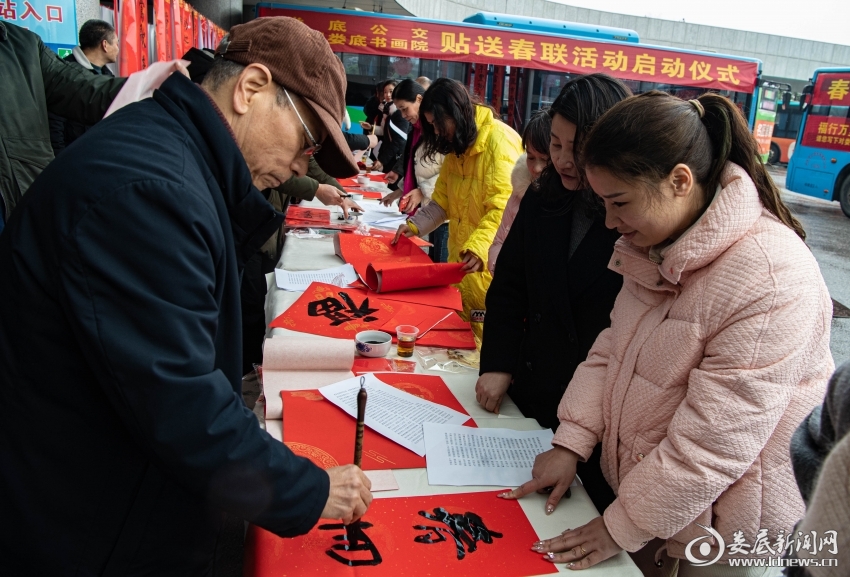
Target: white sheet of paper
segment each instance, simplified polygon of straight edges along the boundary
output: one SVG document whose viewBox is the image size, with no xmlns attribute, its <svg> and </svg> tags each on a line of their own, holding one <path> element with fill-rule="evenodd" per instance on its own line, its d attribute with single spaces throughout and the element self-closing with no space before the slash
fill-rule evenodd
<svg viewBox="0 0 850 577">
<path fill-rule="evenodd" d="M 365 425 L 384 436 L 421 456 L 425 456 L 425 445 L 423 433 L 423 423 L 442 423 L 459 425 L 469 420 L 469 416 L 439 404 L 425 400 L 390 386 L 377 379 L 373 374 L 366 374 L 364 383 L 368 396 L 366 408 Z M 356 419 L 357 405 L 357 394 L 360 388 L 360 377 L 355 377 L 319 389 L 320 394 Z"/>
<path fill-rule="evenodd" d="M 340 266 L 326 269 L 307 271 L 288 271 L 280 268 L 275 269 L 276 284 L 280 289 L 290 291 L 303 291 L 307 289 L 312 282 L 320 282 L 328 284 L 335 284 L 338 286 L 347 286 L 358 279 L 357 274 L 351 264 L 345 264 Z M 344 284 L 338 284 L 339 276 Z"/>
<path fill-rule="evenodd" d="M 369 224 L 375 228 L 379 228 L 391 230 L 395 230 L 401 225 L 407 223 L 408 216 L 404 215 L 399 217 L 393 217 L 381 219 L 371 223 Z"/>
<path fill-rule="evenodd" d="M 550 449 L 553 434 L 550 429 L 530 431 L 517 431 L 509 429 L 481 429 L 445 424 L 425 423 L 423 427 L 427 457 L 427 471 L 429 484 L 458 486 L 477 485 L 494 485 L 502 487 L 518 486 L 530 479 L 535 456 Z"/>
</svg>

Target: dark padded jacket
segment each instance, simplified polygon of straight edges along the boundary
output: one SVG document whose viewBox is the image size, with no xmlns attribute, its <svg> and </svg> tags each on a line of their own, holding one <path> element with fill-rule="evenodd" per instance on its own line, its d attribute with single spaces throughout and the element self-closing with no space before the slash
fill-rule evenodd
<svg viewBox="0 0 850 577">
<path fill-rule="evenodd" d="M 283 221 L 254 186 L 245 161 L 227 127 L 204 92 L 182 75 L 174 74 L 150 98 L 130 105 L 99 123 L 47 167 L 23 199 L 0 238 L 0 346 L 0 566 L 4 575 L 207 575 L 224 511 L 284 536 L 304 534 L 316 523 L 329 495 L 329 476 L 309 461 L 296 456 L 261 429 L 241 398 L 241 349 L 240 276 L 243 264 Z"/>
<path fill-rule="evenodd" d="M 54 155 L 58 154 L 88 130 L 92 125 L 70 120 L 52 112 L 48 114 L 51 145 Z M 115 77 L 107 66 L 94 68 L 79 47 L 75 47 L 74 52 L 61 59 L 70 65 L 86 71 L 91 74 Z M 83 59 L 82 63 L 78 58 Z"/>
<path fill-rule="evenodd" d="M 619 233 L 606 229 L 603 212 L 595 213 L 573 254 L 569 256 L 574 211 L 585 209 L 578 205 L 565 215 L 547 210 L 543 191 L 529 189 L 525 195 L 497 260 L 494 276 L 486 297 L 486 313 L 480 373 L 495 372 L 511 373 L 514 379 L 507 393 L 526 417 L 533 417 L 543 426 L 556 429 L 558 425 L 557 411 L 559 403 L 578 365 L 585 360 L 599 333 L 610 325 L 610 312 L 622 285 L 622 276 L 607 268 Z M 591 458 L 578 466 L 578 473 L 595 505 L 602 512 L 615 497 L 601 474 L 599 459 L 602 450 L 598 445 Z"/>
<path fill-rule="evenodd" d="M 94 75 L 61 60 L 54 52 L 47 48 L 36 34 L 7 22 L 0 21 L 0 196 L 3 212 L 7 218 L 38 175 L 53 158 L 47 115 L 48 111 L 85 124 L 93 124 L 101 118 L 126 79 Z M 0 214 L 1 228 L 4 214 Z"/>
</svg>

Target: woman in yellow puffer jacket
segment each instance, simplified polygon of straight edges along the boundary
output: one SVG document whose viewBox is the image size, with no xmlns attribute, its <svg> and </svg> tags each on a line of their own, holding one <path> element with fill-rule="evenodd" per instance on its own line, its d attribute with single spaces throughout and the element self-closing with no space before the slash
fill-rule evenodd
<svg viewBox="0 0 850 577">
<path fill-rule="evenodd" d="M 522 151 L 521 138 L 514 130 L 496 118 L 490 108 L 475 104 L 463 84 L 444 77 L 434 82 L 424 95 L 420 108 L 424 144 L 426 155 L 444 154 L 445 158 L 429 205 L 421 209 L 399 228 L 397 236 L 426 235 L 445 221 L 449 220 L 449 262 L 463 262 L 467 275 L 460 284 L 464 309 L 462 317 L 471 321 L 479 346 L 483 328 L 486 293 L 492 279 L 487 266 L 488 253 L 512 189 L 511 172 Z"/>
</svg>

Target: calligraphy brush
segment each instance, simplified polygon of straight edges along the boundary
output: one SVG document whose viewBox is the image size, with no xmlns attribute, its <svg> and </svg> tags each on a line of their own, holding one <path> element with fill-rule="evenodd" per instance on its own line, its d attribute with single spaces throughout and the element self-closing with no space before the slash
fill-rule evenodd
<svg viewBox="0 0 850 577">
<path fill-rule="evenodd" d="M 357 395 L 357 418 L 355 444 L 354 457 L 354 465 L 361 468 L 363 442 L 365 419 L 365 413 L 367 398 L 367 392 L 365 388 L 365 376 L 361 376 L 360 381 L 360 389 Z"/>
<path fill-rule="evenodd" d="M 362 461 L 362 451 L 365 420 L 365 413 L 367 398 L 367 392 L 365 388 L 365 376 L 360 376 L 360 389 L 357 395 L 357 417 L 354 456 L 354 465 L 360 468 Z M 350 548 L 356 544 L 352 542 L 352 536 L 357 536 L 357 525 L 359 519 L 351 524 L 345 526 L 346 534 L 348 538 L 348 547 Z M 355 542 L 357 537 L 354 537 Z"/>
</svg>

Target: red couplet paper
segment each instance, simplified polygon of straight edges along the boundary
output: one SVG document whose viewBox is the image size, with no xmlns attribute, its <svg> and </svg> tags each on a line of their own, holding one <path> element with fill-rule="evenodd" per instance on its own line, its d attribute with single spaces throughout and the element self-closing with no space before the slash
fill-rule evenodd
<svg viewBox="0 0 850 577">
<path fill-rule="evenodd" d="M 357 525 L 360 532 L 354 550 L 347 550 L 346 532 L 340 522 L 322 520 L 307 534 L 293 539 L 283 539 L 255 526 L 250 526 L 245 547 L 245 577 L 278 577 L 282 575 L 317 575 L 337 577 L 440 575 L 516 577 L 557 573 L 557 567 L 529 549 L 539 538 L 518 502 L 496 498 L 500 491 L 476 493 L 374 499 L 369 509 Z M 442 520 L 446 515 L 460 515 L 470 522 L 470 529 L 451 529 Z M 481 538 L 486 531 L 489 537 Z"/>
<path fill-rule="evenodd" d="M 416 340 L 416 345 L 425 346 L 460 349 L 471 350 L 476 348 L 474 337 L 474 333 L 470 330 L 432 330 Z"/>
<path fill-rule="evenodd" d="M 395 235 L 395 231 L 385 231 L 377 229 L 372 229 L 369 235 L 378 238 L 385 238 L 391 241 Z M 408 237 L 411 242 L 420 247 L 429 247 L 433 246 L 433 244 L 416 236 Z"/>
<path fill-rule="evenodd" d="M 449 317 L 443 320 L 430 330 L 471 330 L 471 325 L 460 317 L 454 310 Z"/>
<path fill-rule="evenodd" d="M 375 358 L 363 357 L 357 357 L 354 360 L 351 370 L 355 375 L 361 375 L 365 373 L 388 372 L 415 373 L 417 363 L 412 361 L 406 361 L 398 359 Z"/>
<path fill-rule="evenodd" d="M 424 251 L 407 237 L 400 237 L 397 244 L 392 245 L 393 235 L 372 236 L 339 234 L 334 237 L 335 253 L 347 263 L 351 264 L 362 279 L 366 278 L 368 264 L 383 262 L 432 264 L 432 261 Z"/>
<path fill-rule="evenodd" d="M 281 391 L 283 409 L 283 441 L 295 454 L 309 458 L 319 466 L 325 469 L 353 462 L 353 451 L 356 422 L 351 416 L 327 400 L 316 390 L 301 391 Z M 427 465 L 424 458 L 366 427 L 364 432 L 362 470 L 423 468 Z M 381 373 L 374 375 L 380 380 L 394 387 L 429 401 L 437 403 L 466 414 L 465 410 L 438 376 L 403 373 Z M 465 425 L 474 427 L 475 423 L 470 419 Z"/>
<path fill-rule="evenodd" d="M 292 227 L 311 227 L 311 226 L 343 230 L 355 230 L 357 225 L 343 221 L 331 221 L 331 211 L 324 209 L 309 207 L 303 207 L 292 205 L 287 209 L 285 225 Z"/>
<path fill-rule="evenodd" d="M 314 282 L 304 292 L 287 310 L 270 323 L 271 328 L 284 328 L 296 331 L 338 338 L 353 339 L 357 332 L 368 330 L 389 330 L 393 334 L 396 326 L 403 324 L 411 324 L 424 331 L 431 328 L 452 312 L 448 310 L 417 304 L 389 301 L 370 295 L 367 291 L 349 287 L 345 288 Z"/>
<path fill-rule="evenodd" d="M 324 209 L 309 207 L 302 207 L 295 205 L 290 205 L 287 210 L 286 215 L 287 219 L 307 221 L 314 222 L 318 224 L 326 224 L 331 222 L 330 213 L 329 209 Z"/>
<path fill-rule="evenodd" d="M 463 310 L 462 299 L 459 290 L 453 286 L 445 286 L 443 287 L 435 287 L 402 291 L 396 291 L 388 293 L 382 293 L 380 296 L 383 300 L 388 301 L 405 302 L 415 304 L 420 304 L 454 310 Z M 374 291 L 369 291 L 369 295 L 378 295 Z"/>
<path fill-rule="evenodd" d="M 406 290 L 444 286 L 460 283 L 465 275 L 461 270 L 462 263 L 432 263 L 422 264 L 416 263 L 382 262 L 371 262 L 367 267 L 366 274 L 363 280 L 369 288 L 379 293 L 383 293 L 401 290 Z"/>
<path fill-rule="evenodd" d="M 343 186 L 344 190 L 348 193 L 362 194 L 364 198 L 369 199 L 381 200 L 383 197 L 382 193 L 377 191 L 370 191 L 354 186 Z"/>
</svg>

